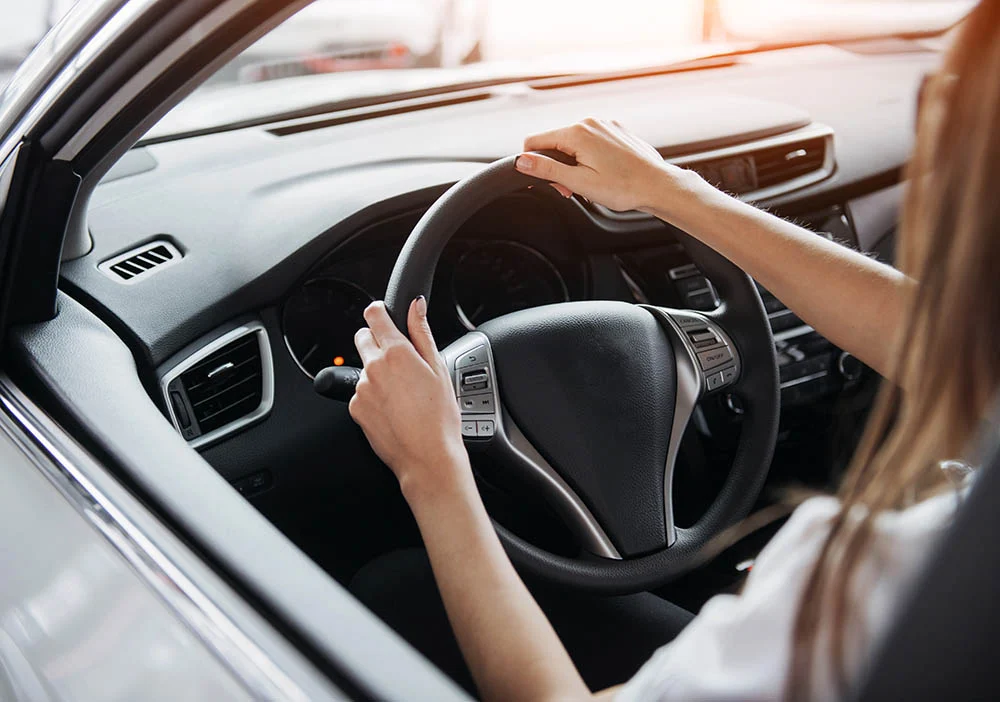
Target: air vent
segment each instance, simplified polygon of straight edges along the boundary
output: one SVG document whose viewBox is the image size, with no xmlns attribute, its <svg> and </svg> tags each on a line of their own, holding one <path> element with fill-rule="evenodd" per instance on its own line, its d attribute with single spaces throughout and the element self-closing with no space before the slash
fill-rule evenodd
<svg viewBox="0 0 1000 702">
<path fill-rule="evenodd" d="M 819 170 L 823 167 L 826 159 L 826 140 L 821 137 L 754 152 L 752 157 L 754 162 L 758 189 L 768 188 L 791 181 Z"/>
<path fill-rule="evenodd" d="M 162 385 L 173 423 L 185 438 L 198 447 L 239 429 L 267 414 L 271 407 L 273 395 L 273 377 L 267 336 L 262 326 L 254 323 L 230 332 L 187 359 L 165 376 Z"/>
<path fill-rule="evenodd" d="M 117 282 L 128 284 L 133 284 L 180 261 L 182 254 L 172 243 L 164 240 L 159 240 L 129 251 L 99 264 L 98 268 L 106 275 Z"/>
</svg>

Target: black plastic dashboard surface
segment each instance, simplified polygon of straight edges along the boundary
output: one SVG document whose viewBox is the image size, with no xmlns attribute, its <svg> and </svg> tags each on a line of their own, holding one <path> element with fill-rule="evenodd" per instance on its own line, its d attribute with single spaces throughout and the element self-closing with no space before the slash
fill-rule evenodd
<svg viewBox="0 0 1000 702">
<path fill-rule="evenodd" d="M 89 216 L 95 247 L 87 256 L 63 264 L 65 288 L 89 304 L 125 335 L 142 361 L 157 366 L 186 345 L 237 316 L 276 303 L 329 251 L 365 226 L 428 203 L 447 186 L 481 168 L 482 163 L 517 150 L 526 134 L 596 114 L 620 119 L 662 149 L 669 151 L 798 123 L 809 118 L 834 129 L 837 171 L 823 182 L 766 204 L 779 205 L 822 199 L 902 167 L 911 147 L 915 96 L 921 77 L 940 60 L 936 52 L 866 56 L 825 45 L 760 55 L 735 67 L 547 91 L 502 91 L 489 100 L 280 136 L 256 128 L 148 146 L 157 167 L 102 185 L 95 194 Z M 97 262 L 163 235 L 176 242 L 186 256 L 182 262 L 135 286 L 122 286 L 97 271 Z"/>
</svg>

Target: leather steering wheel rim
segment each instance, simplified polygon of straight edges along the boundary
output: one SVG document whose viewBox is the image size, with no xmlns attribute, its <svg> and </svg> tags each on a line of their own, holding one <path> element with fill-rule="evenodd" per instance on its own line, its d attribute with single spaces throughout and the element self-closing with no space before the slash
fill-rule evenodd
<svg viewBox="0 0 1000 702">
<path fill-rule="evenodd" d="M 493 521 L 499 536 L 513 562 L 526 573 L 560 586 L 603 594 L 622 594 L 654 589 L 701 565 L 703 547 L 715 536 L 747 516 L 755 502 L 767 476 L 777 436 L 780 405 L 778 373 L 770 324 L 755 284 L 747 274 L 712 249 L 677 229 L 672 231 L 692 260 L 713 283 L 723 304 L 705 315 L 726 330 L 742 359 L 742 373 L 732 392 L 738 395 L 744 407 L 743 422 L 733 464 L 719 494 L 701 518 L 690 528 L 676 528 L 676 541 L 662 550 L 621 560 L 599 558 L 572 558 L 553 554 L 521 538 Z M 459 227 L 487 202 L 543 182 L 515 170 L 515 155 L 497 161 L 446 191 L 423 216 L 406 241 L 398 257 L 387 288 L 385 302 L 391 318 L 405 334 L 409 303 L 420 294 L 429 298 L 435 270 L 443 250 Z"/>
</svg>

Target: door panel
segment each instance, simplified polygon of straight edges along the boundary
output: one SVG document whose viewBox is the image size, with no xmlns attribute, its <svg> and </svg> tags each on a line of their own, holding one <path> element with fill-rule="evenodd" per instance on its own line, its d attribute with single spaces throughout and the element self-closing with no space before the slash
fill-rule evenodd
<svg viewBox="0 0 1000 702">
<path fill-rule="evenodd" d="M 8 417 L 0 417 L 0 587 L 0 700 L 162 700 L 166 702 L 189 699 L 240 700 L 251 698 L 249 693 L 231 674 L 177 618 L 100 533 L 101 517 L 79 510 L 41 471 Z"/>
</svg>

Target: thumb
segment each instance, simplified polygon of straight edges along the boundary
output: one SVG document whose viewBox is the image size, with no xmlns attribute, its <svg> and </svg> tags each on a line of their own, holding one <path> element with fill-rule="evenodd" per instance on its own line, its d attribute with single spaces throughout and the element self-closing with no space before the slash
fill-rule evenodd
<svg viewBox="0 0 1000 702">
<path fill-rule="evenodd" d="M 436 367 L 436 359 L 437 349 L 427 318 L 427 305 L 426 298 L 422 295 L 412 301 L 408 314 L 408 327 L 410 339 L 417 351 L 432 367 Z"/>
</svg>

